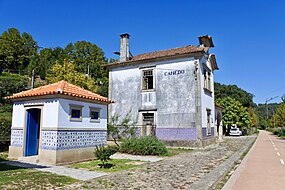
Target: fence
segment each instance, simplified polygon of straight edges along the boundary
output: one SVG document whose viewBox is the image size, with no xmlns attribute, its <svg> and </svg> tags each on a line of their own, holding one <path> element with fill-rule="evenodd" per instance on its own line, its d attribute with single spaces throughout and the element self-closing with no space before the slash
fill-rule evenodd
<svg viewBox="0 0 285 190">
<path fill-rule="evenodd" d="M 115 134 L 115 138 L 120 139 L 128 138 L 133 137 L 137 137 L 148 136 L 152 135 L 155 136 L 156 134 L 156 125 L 136 125 L 134 126 L 116 126 L 117 132 L 117 134 Z M 114 136 L 112 137 L 109 133 L 108 135 L 108 139 L 110 139 L 114 138 Z"/>
</svg>

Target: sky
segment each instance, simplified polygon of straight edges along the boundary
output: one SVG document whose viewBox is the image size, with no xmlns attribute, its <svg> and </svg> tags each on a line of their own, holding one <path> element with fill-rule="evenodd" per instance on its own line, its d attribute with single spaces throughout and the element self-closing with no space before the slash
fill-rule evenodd
<svg viewBox="0 0 285 190">
<path fill-rule="evenodd" d="M 122 1 L 108 0 L 82 0 L 78 1 L 66 0 L 31 0 L 27 1 L 13 0 L 0 0 L 0 34 L 13 26 L 21 32 L 28 32 L 41 47 L 65 47 L 68 43 L 84 40 L 94 43 L 103 49 L 107 58 L 119 58 L 112 53 L 119 50 L 119 35 L 123 33 L 130 33 L 130 50 L 133 55 L 189 45 L 198 45 L 198 36 L 208 34 L 213 37 L 215 47 L 209 51 L 215 54 L 220 69 L 215 72 L 215 81 L 224 84 L 234 84 L 250 93 L 254 94 L 254 102 L 263 104 L 268 99 L 279 96 L 270 102 L 281 102 L 281 96 L 285 94 L 285 58 L 284 54 L 285 36 L 285 0 L 205 0 L 201 1 L 193 0 L 126 0 Z"/>
</svg>

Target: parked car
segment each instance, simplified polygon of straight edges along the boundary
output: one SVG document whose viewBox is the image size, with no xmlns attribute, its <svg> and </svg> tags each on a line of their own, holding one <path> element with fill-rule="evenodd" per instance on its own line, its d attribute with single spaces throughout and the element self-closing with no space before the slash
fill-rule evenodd
<svg viewBox="0 0 285 190">
<path fill-rule="evenodd" d="M 231 128 L 230 131 L 229 135 L 232 136 L 241 136 L 242 135 L 242 131 L 238 128 Z"/>
</svg>

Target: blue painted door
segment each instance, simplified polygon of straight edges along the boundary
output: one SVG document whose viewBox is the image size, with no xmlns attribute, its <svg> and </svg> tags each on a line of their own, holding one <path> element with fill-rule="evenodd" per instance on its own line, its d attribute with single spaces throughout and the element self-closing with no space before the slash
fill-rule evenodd
<svg viewBox="0 0 285 190">
<path fill-rule="evenodd" d="M 27 109 L 27 114 L 26 133 L 26 138 L 24 155 L 26 156 L 30 156 L 37 155 L 38 153 L 39 132 L 40 124 L 40 116 L 41 110 L 39 109 L 30 109 L 28 111 Z"/>
</svg>

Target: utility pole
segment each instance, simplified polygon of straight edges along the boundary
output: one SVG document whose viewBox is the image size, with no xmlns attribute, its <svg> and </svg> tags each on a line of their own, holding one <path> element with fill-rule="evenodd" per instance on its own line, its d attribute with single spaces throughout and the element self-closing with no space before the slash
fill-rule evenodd
<svg viewBox="0 0 285 190">
<path fill-rule="evenodd" d="M 35 73 L 33 69 L 32 71 L 31 83 L 31 87 L 33 90 L 34 86 L 34 77 Z"/>
<path fill-rule="evenodd" d="M 268 126 L 268 102 L 272 101 L 272 100 L 277 98 L 280 96 L 278 96 L 270 98 L 265 101 L 266 107 L 266 122 L 267 120 L 266 126 L 267 124 L 266 129 Z"/>
</svg>

